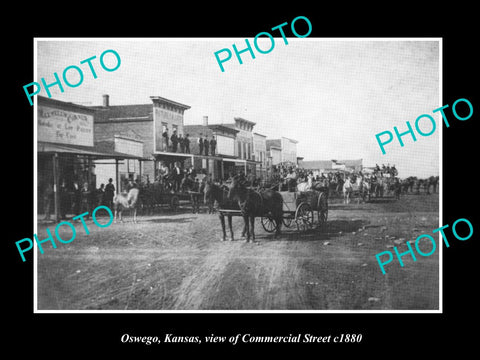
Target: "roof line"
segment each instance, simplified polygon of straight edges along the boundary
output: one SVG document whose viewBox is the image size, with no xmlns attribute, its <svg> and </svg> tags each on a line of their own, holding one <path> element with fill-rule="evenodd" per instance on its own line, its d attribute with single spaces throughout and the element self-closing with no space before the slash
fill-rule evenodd
<svg viewBox="0 0 480 360">
<path fill-rule="evenodd" d="M 191 107 L 187 105 L 170 100 L 159 96 L 150 96 L 150 98 L 153 102 L 158 101 L 167 103 L 181 108 L 185 110 L 190 109 Z"/>
</svg>

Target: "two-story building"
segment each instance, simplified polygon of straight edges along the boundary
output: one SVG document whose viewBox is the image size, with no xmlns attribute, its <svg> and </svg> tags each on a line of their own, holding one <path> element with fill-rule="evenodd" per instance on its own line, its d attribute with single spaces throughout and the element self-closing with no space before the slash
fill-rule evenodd
<svg viewBox="0 0 480 360">
<path fill-rule="evenodd" d="M 204 115 L 202 125 L 185 125 L 184 128 L 185 133 L 188 134 L 191 144 L 191 152 L 195 155 L 193 158 L 193 167 L 197 170 L 204 169 L 215 179 L 223 179 L 227 178 L 229 173 L 234 171 L 235 165 L 235 141 L 238 130 L 222 124 L 208 124 L 208 117 Z M 205 151 L 204 145 L 199 144 L 204 144 L 205 140 L 210 143 L 213 139 L 215 142 L 215 146 L 213 149 L 209 144 L 208 152 Z"/>
<path fill-rule="evenodd" d="M 265 179 L 268 175 L 267 159 L 267 155 L 266 136 L 258 133 L 253 133 L 253 146 L 254 158 L 253 158 L 256 162 L 256 177 L 260 177 Z"/>
<path fill-rule="evenodd" d="M 279 139 L 267 139 L 266 144 L 268 155 L 271 159 L 271 165 L 286 164 L 291 164 L 295 166 L 297 163 L 297 145 L 298 141 L 286 137 L 282 137 Z"/>
<path fill-rule="evenodd" d="M 144 180 L 148 179 L 152 182 L 155 178 L 161 161 L 171 166 L 177 161 L 182 163 L 193 156 L 182 150 L 179 144 L 172 140 L 172 135 L 182 139 L 184 135 L 184 110 L 189 110 L 190 106 L 157 96 L 151 96 L 151 104 L 110 105 L 108 95 L 104 95 L 103 105 L 90 107 L 95 111 L 96 120 L 95 125 L 95 131 L 99 142 L 109 142 L 121 147 L 125 147 L 125 141 L 130 140 L 129 148 L 136 154 L 140 151 L 145 160 L 140 163 L 129 163 L 124 175 L 130 178 L 136 179 L 140 177 Z M 135 141 L 142 144 L 141 150 L 139 145 L 132 144 Z M 97 167 L 103 167 L 102 163 L 98 162 Z"/>
<path fill-rule="evenodd" d="M 235 156 L 237 160 L 235 167 L 237 173 L 242 171 L 255 173 L 256 169 L 256 163 L 254 158 L 253 145 L 253 129 L 256 123 L 239 117 L 234 117 L 234 123 L 223 124 L 238 131 L 236 135 L 235 144 Z"/>
</svg>

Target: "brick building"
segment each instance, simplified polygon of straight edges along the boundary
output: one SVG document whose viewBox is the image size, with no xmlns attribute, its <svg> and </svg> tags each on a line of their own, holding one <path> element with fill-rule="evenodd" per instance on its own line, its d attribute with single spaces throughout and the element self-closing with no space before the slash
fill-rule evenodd
<svg viewBox="0 0 480 360">
<path fill-rule="evenodd" d="M 136 163 L 129 163 L 127 171 L 128 177 L 135 179 L 141 177 L 143 181 L 147 179 L 151 181 L 155 179 L 160 161 L 172 165 L 176 160 L 182 163 L 191 156 L 180 152 L 179 147 L 175 150 L 170 139 L 174 133 L 178 136 L 184 136 L 184 126 L 183 119 L 184 111 L 189 109 L 189 106 L 157 96 L 150 96 L 152 103 L 144 104 L 118 105 L 113 106 L 109 104 L 109 95 L 104 95 L 102 106 L 94 106 L 96 119 L 95 124 L 95 131 L 99 142 L 109 142 L 138 151 L 139 146 L 133 142 L 142 143 L 143 161 Z M 168 144 L 163 133 L 168 135 Z"/>
</svg>

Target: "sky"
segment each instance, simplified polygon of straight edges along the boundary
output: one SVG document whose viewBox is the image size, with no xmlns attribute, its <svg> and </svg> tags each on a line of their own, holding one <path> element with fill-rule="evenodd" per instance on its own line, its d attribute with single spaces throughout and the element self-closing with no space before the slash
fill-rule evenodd
<svg viewBox="0 0 480 360">
<path fill-rule="evenodd" d="M 110 105 L 151 104 L 150 96 L 159 96 L 190 106 L 184 116 L 185 125 L 202 124 L 202 116 L 208 116 L 210 123 L 232 123 L 234 117 L 241 117 L 256 123 L 253 131 L 271 138 L 287 137 L 298 141 L 297 154 L 306 160 L 363 159 L 364 166 L 388 164 L 397 166 L 400 177 L 415 176 L 423 177 L 439 174 L 440 146 L 442 123 L 439 113 L 433 114 L 433 110 L 441 106 L 441 48 L 439 39 L 394 39 L 288 38 L 288 46 L 281 38 L 274 38 L 274 48 L 267 54 L 259 53 L 252 44 L 255 59 L 247 52 L 241 54 L 243 64 L 239 63 L 234 54 L 231 59 L 223 64 L 225 71 L 221 71 L 213 53 L 227 47 L 233 54 L 232 43 L 240 50 L 246 47 L 245 38 L 233 38 L 83 39 L 37 39 L 36 82 L 43 78 L 48 83 L 54 82 L 54 71 L 61 77 L 64 69 L 71 65 L 80 66 L 84 75 L 83 82 L 77 87 L 64 86 L 63 94 L 56 85 L 50 88 L 52 98 L 88 106 L 101 105 L 103 93 L 110 95 Z M 414 128 L 415 120 L 422 114 L 430 114 L 436 121 L 436 130 L 432 135 L 424 137 L 417 134 L 415 143 L 408 134 L 402 138 L 405 144 L 402 148 L 397 139 L 385 146 L 386 154 L 382 154 L 375 135 L 383 131 L 392 131 L 395 125 L 401 133 L 407 130 L 407 120 Z M 99 62 L 100 54 L 109 49 L 115 50 L 122 59 L 118 70 L 110 72 L 103 70 Z M 94 79 L 88 66 L 79 62 L 96 55 L 92 63 L 98 76 Z M 425 134 L 433 127 L 425 118 L 418 124 Z M 271 45 L 269 38 L 261 38 L 257 45 L 266 51 Z M 108 68 L 116 65 L 115 59 L 111 53 L 103 57 Z M 70 70 L 67 79 L 72 83 L 79 82 L 75 70 Z M 38 95 L 47 96 L 43 88 Z"/>
</svg>

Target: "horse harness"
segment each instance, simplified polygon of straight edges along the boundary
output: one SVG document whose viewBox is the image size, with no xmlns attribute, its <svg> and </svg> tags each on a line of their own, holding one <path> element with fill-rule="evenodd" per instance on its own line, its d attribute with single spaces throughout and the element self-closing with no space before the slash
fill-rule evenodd
<svg viewBox="0 0 480 360">
<path fill-rule="evenodd" d="M 248 200 L 252 199 L 251 198 L 250 196 L 253 194 L 256 194 L 260 200 L 260 208 L 263 209 L 263 197 L 261 193 L 257 190 L 254 190 L 250 188 L 247 188 L 247 196 L 244 202 L 238 201 L 238 202 L 242 215 L 246 215 L 246 214 L 249 209 L 247 209 Z"/>
</svg>

